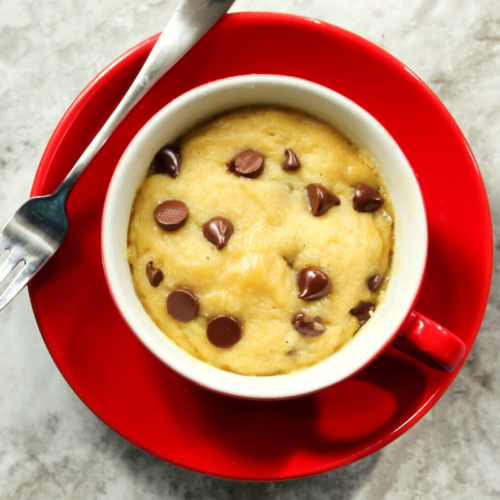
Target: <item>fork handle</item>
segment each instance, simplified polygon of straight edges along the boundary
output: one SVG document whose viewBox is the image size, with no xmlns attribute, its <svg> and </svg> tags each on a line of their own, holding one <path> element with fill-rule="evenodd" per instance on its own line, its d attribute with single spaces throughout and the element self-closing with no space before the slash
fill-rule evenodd
<svg viewBox="0 0 500 500">
<path fill-rule="evenodd" d="M 181 0 L 142 68 L 122 100 L 54 193 L 57 197 L 65 202 L 78 179 L 114 131 L 137 103 L 160 78 L 184 56 L 189 50 L 227 11 L 236 0 Z"/>
</svg>

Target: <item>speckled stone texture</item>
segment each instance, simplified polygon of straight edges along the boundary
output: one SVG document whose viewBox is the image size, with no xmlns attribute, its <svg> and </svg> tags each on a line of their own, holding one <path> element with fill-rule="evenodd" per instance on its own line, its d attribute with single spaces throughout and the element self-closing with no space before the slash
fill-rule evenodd
<svg viewBox="0 0 500 500">
<path fill-rule="evenodd" d="M 39 334 L 25 290 L 0 316 L 0 498 L 17 500 L 168 499 L 241 500 L 284 499 L 338 500 L 491 499 L 500 497 L 500 371 L 497 367 L 500 349 L 500 273 L 496 264 L 490 301 L 479 337 L 462 371 L 439 403 L 410 431 L 379 452 L 351 466 L 316 477 L 280 483 L 241 483 L 209 478 L 166 464 L 133 447 L 100 422 L 77 398 L 56 369 Z M 54 127 L 77 94 L 100 69 L 133 45 L 162 29 L 176 0 L 0 0 L 0 226 L 28 196 L 35 171 Z M 315 17 L 352 31 L 381 46 L 404 62 L 436 92 L 458 122 L 478 160 L 490 198 L 495 234 L 500 230 L 500 13 L 497 0 L 415 0 L 409 3 L 398 0 L 237 0 L 233 11 L 258 10 L 286 12 Z"/>
</svg>

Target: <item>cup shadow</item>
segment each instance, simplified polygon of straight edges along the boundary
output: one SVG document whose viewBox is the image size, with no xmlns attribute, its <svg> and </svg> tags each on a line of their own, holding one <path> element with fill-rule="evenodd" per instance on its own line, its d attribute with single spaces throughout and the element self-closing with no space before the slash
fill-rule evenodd
<svg viewBox="0 0 500 500">
<path fill-rule="evenodd" d="M 112 448 L 112 452 L 119 455 L 129 477 L 133 478 L 134 489 L 142 494 L 150 492 L 168 492 L 168 496 L 186 500 L 194 498 L 218 499 L 244 498 L 250 500 L 269 500 L 277 498 L 308 498 L 313 490 L 316 497 L 322 498 L 323 496 L 337 500 L 350 500 L 361 487 L 369 480 L 380 458 L 380 453 L 375 453 L 351 465 L 317 476 L 278 482 L 261 482 L 235 481 L 202 475 L 167 463 L 146 453 L 115 435 L 119 441 Z M 158 498 L 164 497 L 159 493 Z"/>
<path fill-rule="evenodd" d="M 211 392 L 187 382 L 190 388 L 182 393 L 182 403 L 178 401 L 170 386 L 165 386 L 165 396 L 172 411 L 177 413 L 176 420 L 182 421 L 187 428 L 196 429 L 196 435 L 212 454 L 215 448 L 218 456 L 213 458 L 220 463 L 227 462 L 228 470 L 242 469 L 243 477 L 259 476 L 257 471 L 266 470 L 266 475 L 289 476 L 304 466 L 314 464 L 320 469 L 326 462 L 332 469 L 358 459 L 368 449 L 410 419 L 419 406 L 426 387 L 426 377 L 417 364 L 390 348 L 363 371 L 342 383 L 314 395 L 283 401 L 253 401 L 232 398 Z M 198 453 L 202 456 L 205 451 L 201 445 Z"/>
</svg>

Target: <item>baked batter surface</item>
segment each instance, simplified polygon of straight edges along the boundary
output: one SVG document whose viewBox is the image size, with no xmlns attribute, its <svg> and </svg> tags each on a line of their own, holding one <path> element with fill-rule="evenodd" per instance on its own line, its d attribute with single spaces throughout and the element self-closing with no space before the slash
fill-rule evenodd
<svg viewBox="0 0 500 500">
<path fill-rule="evenodd" d="M 138 191 L 131 214 L 128 236 L 128 259 L 136 292 L 146 311 L 161 330 L 185 351 L 218 368 L 246 375 L 272 375 L 289 373 L 312 365 L 329 356 L 351 339 L 359 327 L 359 321 L 350 311 L 362 302 L 378 303 L 387 281 L 393 244 L 393 217 L 392 206 L 377 168 L 370 158 L 329 125 L 299 112 L 266 106 L 242 108 L 218 117 L 194 129 L 178 141 L 181 157 L 180 174 L 175 178 L 157 173 L 148 176 Z M 208 340 L 206 331 L 209 320 L 218 315 L 227 315 L 237 319 L 241 326 L 241 339 L 230 348 L 217 347 Z M 325 298 L 306 300 L 298 298 L 298 272 L 307 267 L 316 267 L 328 275 L 333 285 Z M 167 294 L 181 287 L 191 290 L 199 300 L 199 311 L 193 320 L 182 322 L 169 315 L 166 305 Z M 186 224 L 174 231 L 165 231 L 159 227 L 153 215 L 156 207 L 166 200 L 182 200 L 190 210 Z M 250 149 L 260 152 L 264 158 L 264 172 L 257 178 L 240 177 L 228 171 L 227 164 L 237 153 Z M 203 236 L 202 226 L 214 216 L 223 216 L 231 221 L 234 231 L 225 247 L 219 250 Z M 341 202 L 320 216 L 312 216 L 306 186 L 318 182 L 337 196 Z M 361 213 L 353 209 L 353 190 L 360 184 L 372 186 L 384 196 L 384 204 L 373 212 Z M 317 336 L 305 336 L 295 329 L 291 322 L 299 312 L 309 318 L 320 317 L 327 331 Z M 298 170 L 283 171 L 285 149 L 292 149 L 301 164 Z M 145 267 L 151 262 L 164 273 L 161 283 L 155 287 L 150 284 Z M 366 281 L 375 274 L 383 278 L 384 286 L 373 294 Z"/>
</svg>

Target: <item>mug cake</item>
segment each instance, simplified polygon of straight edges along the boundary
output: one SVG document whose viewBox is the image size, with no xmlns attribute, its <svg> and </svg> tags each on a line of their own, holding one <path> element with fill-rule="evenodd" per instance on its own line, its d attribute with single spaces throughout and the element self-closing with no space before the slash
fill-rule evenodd
<svg viewBox="0 0 500 500">
<path fill-rule="evenodd" d="M 127 255 L 135 290 L 146 312 L 165 335 L 191 355 L 215 367 L 239 374 L 264 376 L 292 373 L 320 362 L 349 342 L 383 299 L 388 280 L 394 241 L 392 204 L 377 166 L 369 155 L 352 144 L 332 126 L 299 111 L 271 106 L 250 106 L 224 113 L 194 128 L 156 153 L 151 167 L 134 200 L 128 230 Z"/>
</svg>

